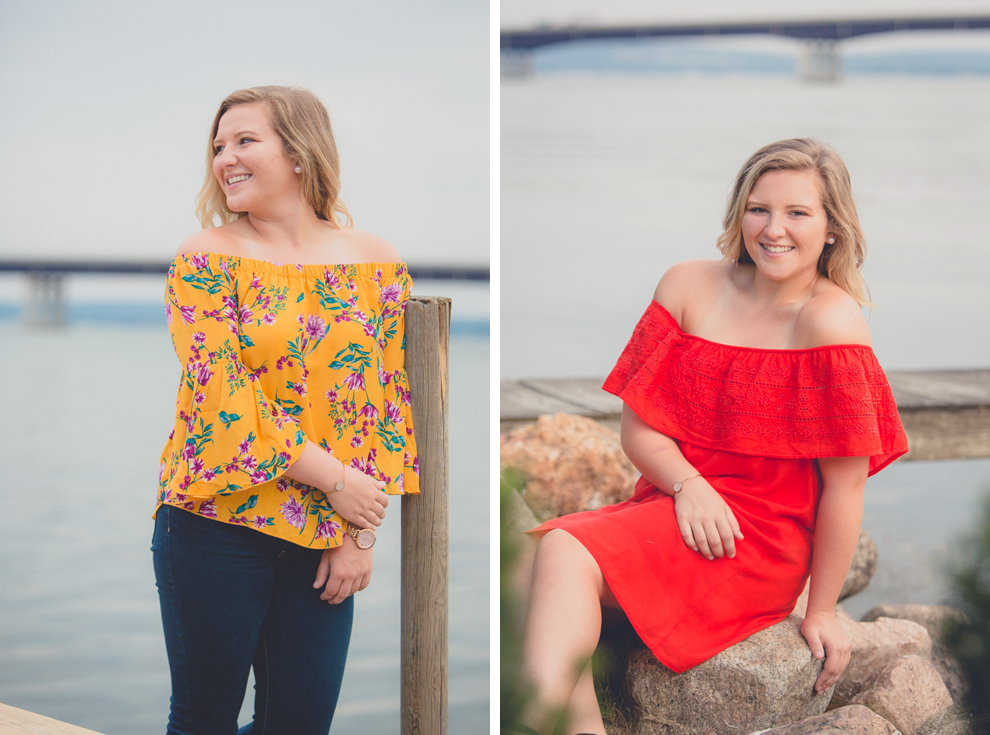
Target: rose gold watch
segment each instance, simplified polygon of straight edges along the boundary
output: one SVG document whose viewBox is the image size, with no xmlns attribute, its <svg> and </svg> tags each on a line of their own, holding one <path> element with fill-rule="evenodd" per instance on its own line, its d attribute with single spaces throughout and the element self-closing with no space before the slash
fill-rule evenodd
<svg viewBox="0 0 990 735">
<path fill-rule="evenodd" d="M 359 549 L 368 549 L 372 547 L 376 540 L 376 535 L 372 529 L 361 529 L 349 524 L 345 532 L 352 537 Z"/>
</svg>

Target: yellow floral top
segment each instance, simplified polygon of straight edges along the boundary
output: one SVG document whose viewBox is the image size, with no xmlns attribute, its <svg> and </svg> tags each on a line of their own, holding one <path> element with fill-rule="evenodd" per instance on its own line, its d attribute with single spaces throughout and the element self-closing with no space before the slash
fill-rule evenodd
<svg viewBox="0 0 990 735">
<path fill-rule="evenodd" d="M 341 544 L 347 524 L 322 491 L 283 476 L 310 440 L 350 467 L 385 481 L 388 494 L 418 493 L 418 467 L 404 357 L 404 311 L 412 282 L 403 263 L 368 263 L 328 265 L 286 265 L 217 254 L 194 254 L 177 257 L 168 273 L 165 308 L 172 341 L 183 368 L 177 396 L 175 424 L 161 455 L 158 500 L 219 521 L 244 525 L 306 547 L 327 548 Z"/>
</svg>

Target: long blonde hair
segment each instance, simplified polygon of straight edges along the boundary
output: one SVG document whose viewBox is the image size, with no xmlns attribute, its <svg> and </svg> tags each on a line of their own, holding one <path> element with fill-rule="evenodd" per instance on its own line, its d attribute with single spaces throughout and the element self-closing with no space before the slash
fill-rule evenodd
<svg viewBox="0 0 990 735">
<path fill-rule="evenodd" d="M 217 134 L 220 119 L 229 109 L 237 105 L 259 102 L 266 103 L 270 124 L 281 140 L 287 156 L 301 166 L 301 184 L 303 196 L 319 218 L 339 227 L 353 227 L 353 221 L 345 204 L 338 198 L 340 189 L 339 158 L 327 110 L 317 96 L 305 89 L 281 86 L 263 86 L 235 91 L 223 100 L 214 118 L 208 142 L 206 179 L 197 197 L 196 213 L 204 229 L 215 226 L 217 218 L 223 225 L 237 219 L 244 213 L 234 212 L 227 207 L 225 195 L 212 171 L 212 161 L 216 155 L 213 142 Z"/>
<path fill-rule="evenodd" d="M 834 244 L 826 244 L 818 263 L 819 273 L 851 295 L 860 306 L 872 306 L 861 270 L 866 254 L 866 242 L 862 232 L 853 198 L 849 173 L 843 161 L 833 150 L 816 140 L 801 138 L 775 142 L 760 149 L 749 158 L 738 173 L 723 221 L 723 231 L 716 242 L 725 260 L 746 263 L 753 262 L 745 248 L 742 233 L 742 220 L 748 198 L 755 184 L 764 173 L 777 170 L 796 171 L 812 170 L 817 172 L 821 186 L 822 202 L 828 219 L 828 231 L 837 238 Z"/>
</svg>

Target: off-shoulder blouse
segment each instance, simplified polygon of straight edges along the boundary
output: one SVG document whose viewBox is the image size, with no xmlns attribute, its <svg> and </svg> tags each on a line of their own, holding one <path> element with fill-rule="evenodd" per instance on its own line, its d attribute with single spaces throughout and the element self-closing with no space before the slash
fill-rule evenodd
<svg viewBox="0 0 990 735">
<path fill-rule="evenodd" d="M 653 428 L 669 436 L 705 448 L 769 458 L 811 458 L 841 456 L 870 456 L 870 476 L 907 451 L 907 442 L 888 381 L 870 346 L 856 344 L 836 345 L 805 349 L 762 349 L 720 344 L 686 333 L 660 304 L 652 300 L 603 388 L 619 397 Z"/>
<path fill-rule="evenodd" d="M 283 476 L 309 441 L 336 457 L 352 472 L 364 472 L 386 483 L 387 494 L 419 493 L 418 468 L 408 384 L 404 366 L 404 312 L 412 282 L 403 263 L 291 265 L 216 254 L 193 254 L 177 257 L 168 272 L 165 307 L 173 345 L 182 367 L 176 403 L 175 423 L 161 456 L 158 501 L 222 522 L 240 524 L 306 547 L 325 548 L 339 546 L 348 523 L 332 508 L 332 495 Z"/>
</svg>

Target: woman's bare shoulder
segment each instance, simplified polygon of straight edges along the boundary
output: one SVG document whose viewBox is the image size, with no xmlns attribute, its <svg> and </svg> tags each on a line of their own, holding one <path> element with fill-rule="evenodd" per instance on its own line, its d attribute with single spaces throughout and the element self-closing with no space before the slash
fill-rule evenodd
<svg viewBox="0 0 990 735">
<path fill-rule="evenodd" d="M 389 241 L 367 232 L 349 228 L 344 231 L 351 246 L 360 252 L 362 259 L 366 262 L 374 263 L 378 262 L 382 263 L 401 262 L 401 257 L 398 251 Z"/>
<path fill-rule="evenodd" d="M 682 261 L 672 266 L 665 272 L 655 290 L 653 298 L 680 322 L 679 315 L 686 302 L 690 299 L 719 288 L 722 282 L 729 277 L 728 268 L 732 266 L 717 260 L 699 260 Z"/>
<path fill-rule="evenodd" d="M 231 229 L 235 223 L 196 231 L 183 240 L 176 252 L 176 258 L 186 254 L 201 253 L 215 253 L 224 255 L 239 256 L 244 255 L 237 246 L 237 239 L 232 234 Z"/>
<path fill-rule="evenodd" d="M 795 337 L 802 347 L 809 348 L 833 345 L 856 344 L 871 346 L 870 332 L 860 306 L 852 296 L 834 284 L 830 285 L 814 295 L 802 308 L 795 327 Z"/>
</svg>

